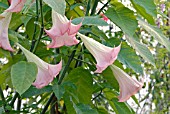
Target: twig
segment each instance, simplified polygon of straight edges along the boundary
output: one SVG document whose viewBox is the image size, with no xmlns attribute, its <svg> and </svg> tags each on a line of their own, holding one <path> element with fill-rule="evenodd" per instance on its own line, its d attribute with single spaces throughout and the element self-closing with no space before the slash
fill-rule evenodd
<svg viewBox="0 0 170 114">
<path fill-rule="evenodd" d="M 94 3 L 91 13 L 91 15 L 94 15 L 98 4 L 99 0 L 95 0 Z"/>
<path fill-rule="evenodd" d="M 65 76 L 67 69 L 68 71 L 69 66 L 73 59 L 76 51 L 75 49 L 70 56 L 68 61 L 59 79 L 58 84 L 60 85 Z"/>
<path fill-rule="evenodd" d="M 37 24 L 35 23 L 34 25 L 35 25 L 34 28 L 34 34 L 33 32 L 32 42 L 30 50 L 32 52 L 34 48 L 36 41 L 35 34 L 36 36 L 37 28 Z M 38 0 L 36 0 L 36 11 L 35 22 L 36 22 L 37 22 L 39 18 L 39 13 L 38 8 L 39 4 L 38 6 Z"/>
<path fill-rule="evenodd" d="M 55 95 L 53 92 L 46 104 L 44 108 L 40 114 L 45 114 L 45 113 L 53 99 Z"/>
<path fill-rule="evenodd" d="M 110 0 L 105 4 L 104 5 L 100 10 L 99 10 L 97 14 L 99 15 L 103 10 L 106 6 L 107 8 L 107 6 L 110 2 L 112 0 Z"/>
<path fill-rule="evenodd" d="M 40 1 L 40 8 L 41 22 L 41 26 L 40 33 L 38 39 L 38 41 L 36 43 L 34 48 L 32 52 L 34 53 L 36 51 L 36 47 L 37 48 L 43 34 L 44 30 L 44 25 L 43 12 L 42 6 L 43 4 L 42 5 L 43 1 L 41 0 Z"/>
</svg>

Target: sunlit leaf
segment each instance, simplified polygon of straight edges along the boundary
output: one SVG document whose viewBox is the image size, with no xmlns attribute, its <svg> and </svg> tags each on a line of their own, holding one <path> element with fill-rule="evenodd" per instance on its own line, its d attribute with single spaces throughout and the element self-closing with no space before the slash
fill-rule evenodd
<svg viewBox="0 0 170 114">
<path fill-rule="evenodd" d="M 126 38 L 130 43 L 133 48 L 147 61 L 150 62 L 154 67 L 155 65 L 155 64 L 153 56 L 149 50 L 145 45 L 141 43 L 137 40 L 136 40 L 137 38 L 138 40 L 137 35 L 135 35 L 132 37 L 131 37 L 127 35 L 126 34 Z"/>
<path fill-rule="evenodd" d="M 65 0 L 42 0 L 47 4 L 54 10 L 59 13 L 63 15 L 65 14 L 66 3 Z"/>
<path fill-rule="evenodd" d="M 24 93 L 32 84 L 36 77 L 38 71 L 37 66 L 33 63 L 29 63 L 22 61 L 20 62 L 19 62 L 12 66 L 11 71 L 11 77 L 13 86 L 17 89 L 16 90 L 20 95 Z"/>
<path fill-rule="evenodd" d="M 137 19 L 140 21 L 138 21 L 141 26 L 150 34 L 160 43 L 165 46 L 168 51 L 170 51 L 170 42 L 166 36 L 164 35 L 160 29 L 154 26 L 150 25 L 143 20 L 139 18 Z"/>
<path fill-rule="evenodd" d="M 112 2 L 112 7 L 111 7 L 107 10 L 105 14 L 109 19 L 123 30 L 123 32 L 129 35 L 133 35 L 134 34 L 137 27 L 137 21 L 133 11 L 126 7 L 122 4 L 118 2 Z"/>
<path fill-rule="evenodd" d="M 76 24 L 80 24 L 78 23 L 82 22 L 82 25 L 89 25 L 102 26 L 108 26 L 108 24 L 103 20 L 97 17 L 91 16 L 90 17 L 86 16 L 87 17 L 82 17 L 73 19 L 72 22 L 72 23 Z"/>
<path fill-rule="evenodd" d="M 156 5 L 155 5 L 153 0 L 150 1 L 146 0 L 131 0 L 132 3 L 134 7 L 137 11 L 137 13 L 141 14 L 145 19 L 147 19 L 148 22 L 152 24 L 154 24 L 155 23 L 153 17 L 156 18 L 156 14 L 157 16 L 156 11 Z"/>
</svg>

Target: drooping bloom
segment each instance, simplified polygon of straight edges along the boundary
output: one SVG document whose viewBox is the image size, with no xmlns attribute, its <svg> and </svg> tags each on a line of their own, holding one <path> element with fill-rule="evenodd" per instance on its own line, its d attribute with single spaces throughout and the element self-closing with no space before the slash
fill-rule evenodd
<svg viewBox="0 0 170 114">
<path fill-rule="evenodd" d="M 37 65 L 38 69 L 38 73 L 35 81 L 33 84 L 35 86 L 37 87 L 35 88 L 41 88 L 47 85 L 51 82 L 53 81 L 54 77 L 56 77 L 59 73 L 62 67 L 62 61 L 59 62 L 61 63 L 54 65 L 52 65 L 45 62 L 38 57 L 34 54 L 27 50 L 19 44 L 17 42 L 17 44 L 23 52 L 24 53 L 26 57 L 29 62 L 33 62 Z"/>
<path fill-rule="evenodd" d="M 82 39 L 82 40 L 85 46 L 90 52 L 93 55 L 97 62 L 96 66 L 97 70 L 94 72 L 99 73 L 100 73 L 104 70 L 110 65 L 114 63 L 113 62 L 117 59 L 118 54 L 120 50 L 121 45 L 118 45 L 120 46 L 114 48 L 108 47 L 96 41 L 95 40 L 84 35 L 79 33 L 76 34 Z"/>
<path fill-rule="evenodd" d="M 49 30 L 45 30 L 45 31 L 47 34 L 52 40 L 52 42 L 46 47 L 51 48 L 57 48 L 65 45 L 68 46 L 74 45 L 79 43 L 79 39 L 78 41 L 75 36 L 78 31 L 80 28 L 82 24 L 83 23 L 81 23 L 77 25 L 72 24 L 70 19 L 70 21 L 69 21 L 66 16 L 62 16 L 62 15 L 54 11 L 52 11 L 52 19 L 53 25 L 51 29 Z"/>
<path fill-rule="evenodd" d="M 26 1 L 27 0 L 8 0 L 10 4 L 10 7 L 4 11 L 11 12 L 20 12 L 22 9 Z"/>
<path fill-rule="evenodd" d="M 143 86 L 143 82 L 144 81 L 140 82 L 134 79 L 127 74 L 122 70 L 116 66 L 115 65 L 111 65 L 110 67 L 113 72 L 114 75 L 119 84 L 120 88 L 120 95 L 118 96 L 119 102 L 124 102 L 129 99 L 132 95 L 136 94 L 142 87 Z"/>
<path fill-rule="evenodd" d="M 11 46 L 9 42 L 8 35 L 8 26 L 9 26 L 12 14 L 11 12 L 2 12 L 4 13 L 0 14 L 0 47 L 1 47 L 6 50 L 13 51 L 14 51 Z"/>
</svg>

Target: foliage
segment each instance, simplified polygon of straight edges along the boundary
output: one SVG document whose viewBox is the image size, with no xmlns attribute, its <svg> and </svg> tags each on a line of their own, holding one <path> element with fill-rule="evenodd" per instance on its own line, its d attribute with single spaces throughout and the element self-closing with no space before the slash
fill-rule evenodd
<svg viewBox="0 0 170 114">
<path fill-rule="evenodd" d="M 54 114 L 105 114 L 112 113 L 121 114 L 148 113 L 166 113 L 170 112 L 170 105 L 169 101 L 170 97 L 170 40 L 170 2 L 165 0 L 164 2 L 157 0 L 129 0 L 131 6 L 126 6 L 123 1 L 113 0 L 30 0 L 27 1 L 21 11 L 17 13 L 12 13 L 12 18 L 8 30 L 8 35 L 12 48 L 16 51 L 12 52 L 2 49 L 0 49 L 0 113 L 30 113 L 35 114 L 39 113 L 43 114 L 47 113 Z M 79 31 L 80 33 L 92 38 L 103 45 L 110 47 L 116 47 L 121 43 L 121 49 L 116 60 L 113 64 L 124 70 L 128 74 L 139 79 L 143 78 L 145 82 L 141 92 L 139 92 L 137 96 L 132 96 L 130 102 L 134 102 L 135 106 L 128 102 L 118 102 L 118 98 L 120 91 L 119 83 L 115 78 L 110 68 L 105 69 L 102 73 L 93 73 L 96 69 L 96 61 L 90 52 L 84 45 L 81 39 L 77 34 L 76 38 L 81 41 L 77 45 L 69 46 L 63 46 L 59 48 L 47 48 L 47 44 L 51 43 L 51 39 L 44 30 L 48 30 L 53 26 L 52 17 L 52 10 L 64 16 L 64 15 L 74 24 L 83 23 Z M 35 63 L 27 62 L 26 58 L 21 49 L 16 45 L 18 43 L 44 61 L 51 64 L 58 64 L 62 58 L 62 70 L 49 85 L 39 89 L 35 88 L 32 84 L 36 78 L 38 72 L 38 68 Z M 0 13 L 3 13 L 9 6 L 8 0 L 0 0 Z M 108 21 L 104 20 L 103 14 L 109 19 Z M 165 8 L 161 10 L 163 4 Z M 0 22 L 2 17 L 0 16 Z"/>
</svg>

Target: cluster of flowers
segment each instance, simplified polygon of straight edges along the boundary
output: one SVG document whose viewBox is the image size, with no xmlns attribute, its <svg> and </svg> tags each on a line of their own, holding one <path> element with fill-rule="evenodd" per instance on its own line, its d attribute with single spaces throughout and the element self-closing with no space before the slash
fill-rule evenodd
<svg viewBox="0 0 170 114">
<path fill-rule="evenodd" d="M 76 39 L 76 34 L 80 37 L 83 42 L 85 46 L 94 57 L 95 58 L 97 62 L 96 66 L 97 70 L 96 69 L 95 73 L 100 73 L 104 70 L 109 66 L 113 72 L 113 73 L 119 84 L 120 88 L 120 93 L 119 98 L 118 96 L 120 102 L 123 102 L 127 100 L 139 90 L 143 87 L 143 82 L 139 82 L 136 80 L 132 78 L 122 70 L 116 66 L 111 64 L 116 60 L 121 47 L 121 44 L 117 47 L 112 48 L 104 45 L 98 42 L 93 39 L 86 36 L 78 32 L 82 24 L 82 23 L 75 25 L 71 23 L 71 20 L 68 20 L 66 16 L 63 16 L 58 13 L 54 11 L 52 11 L 52 19 L 53 25 L 51 29 L 49 30 L 44 30 L 47 34 L 52 40 L 52 42 L 46 47 L 51 48 L 58 48 L 65 45 L 66 46 L 70 46 L 75 45 L 79 43 L 79 40 Z M 37 65 L 38 69 L 38 73 L 35 82 L 32 84 L 37 88 L 41 88 L 47 85 L 54 80 L 52 79 L 57 76 L 62 68 L 62 62 L 61 60 L 59 64 L 53 65 L 47 63 L 42 60 L 34 54 L 27 50 L 19 44 L 17 43 L 15 44 L 22 50 L 26 57 L 29 62 L 33 62 Z M 13 51 L 14 51 L 10 45 L 8 38 L 8 28 L 11 18 L 12 13 L 21 11 L 23 7 L 26 0 L 9 0 L 10 6 L 7 10 L 4 11 L 4 13 L 0 14 L 0 47 L 1 47 L 6 50 Z"/>
</svg>

